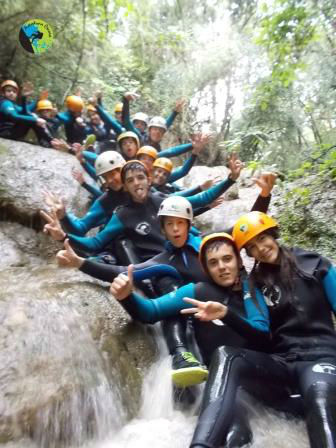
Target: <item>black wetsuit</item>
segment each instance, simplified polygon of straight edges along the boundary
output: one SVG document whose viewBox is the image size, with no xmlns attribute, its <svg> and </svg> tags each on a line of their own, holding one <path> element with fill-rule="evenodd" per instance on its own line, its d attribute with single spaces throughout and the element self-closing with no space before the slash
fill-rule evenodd
<svg viewBox="0 0 336 448">
<path fill-rule="evenodd" d="M 238 386 L 242 386 L 257 395 L 267 384 L 267 392 L 271 403 L 277 403 L 288 391 L 302 394 L 304 409 L 311 448 L 334 448 L 336 443 L 336 335 L 331 313 L 336 311 L 336 270 L 329 261 L 318 254 L 297 249 L 292 249 L 299 270 L 295 273 L 293 290 L 286 288 L 279 277 L 279 267 L 275 265 L 264 265 L 263 275 L 273 279 L 273 287 L 263 290 L 269 309 L 271 323 L 272 339 L 270 349 L 272 355 L 264 354 L 249 350 L 223 349 L 221 355 L 221 365 L 217 372 L 217 381 L 220 385 L 218 397 L 211 410 L 204 410 L 190 446 L 194 448 L 199 447 L 218 447 L 221 442 L 221 428 L 227 428 L 230 423 L 230 404 L 234 397 Z M 212 426 L 208 425 L 211 417 Z"/>
</svg>

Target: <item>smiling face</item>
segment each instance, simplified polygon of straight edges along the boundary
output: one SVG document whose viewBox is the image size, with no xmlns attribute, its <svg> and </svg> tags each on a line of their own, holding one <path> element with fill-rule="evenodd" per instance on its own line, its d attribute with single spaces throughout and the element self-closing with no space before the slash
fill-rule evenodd
<svg viewBox="0 0 336 448">
<path fill-rule="evenodd" d="M 91 112 L 90 116 L 90 120 L 92 124 L 92 125 L 96 125 L 96 126 L 100 124 L 101 122 L 100 116 L 96 113 L 95 112 Z"/>
<path fill-rule="evenodd" d="M 4 87 L 2 92 L 3 92 L 4 97 L 14 102 L 16 101 L 18 94 L 18 90 L 11 86 L 7 86 L 5 87 Z"/>
<path fill-rule="evenodd" d="M 177 248 L 183 247 L 186 242 L 188 238 L 189 226 L 189 221 L 184 218 L 165 216 L 161 219 L 163 219 L 163 232 L 168 240 Z"/>
<path fill-rule="evenodd" d="M 135 140 L 131 137 L 126 137 L 121 140 L 120 144 L 122 153 L 124 154 L 127 159 L 132 159 L 136 157 L 136 154 L 138 150 L 138 146 Z"/>
<path fill-rule="evenodd" d="M 164 134 L 165 134 L 165 130 L 162 128 L 154 126 L 151 126 L 148 131 L 150 140 L 155 143 L 159 143 L 162 139 Z"/>
<path fill-rule="evenodd" d="M 101 175 L 104 179 L 104 185 L 110 189 L 114 190 L 115 191 L 119 191 L 122 187 L 122 183 L 120 174 L 121 172 L 121 168 L 116 168 Z"/>
<path fill-rule="evenodd" d="M 154 167 L 153 172 L 153 184 L 160 186 L 164 185 L 167 181 L 169 177 L 170 173 L 166 170 L 160 167 Z"/>
<path fill-rule="evenodd" d="M 263 232 L 256 236 L 246 243 L 245 248 L 248 255 L 254 258 L 259 262 L 273 264 L 278 264 L 280 255 L 279 251 L 279 247 L 274 237 L 267 233 Z"/>
<path fill-rule="evenodd" d="M 142 203 L 146 201 L 148 193 L 150 186 L 150 180 L 143 171 L 136 169 L 130 170 L 126 172 L 124 184 L 124 188 L 131 196 L 134 202 Z"/>
<path fill-rule="evenodd" d="M 219 246 L 217 245 L 209 248 L 206 252 L 206 261 L 207 267 L 209 274 L 215 283 L 223 287 L 230 287 L 234 285 L 239 277 L 240 261 L 237 256 L 231 244 L 226 242 L 222 242 Z"/>
</svg>

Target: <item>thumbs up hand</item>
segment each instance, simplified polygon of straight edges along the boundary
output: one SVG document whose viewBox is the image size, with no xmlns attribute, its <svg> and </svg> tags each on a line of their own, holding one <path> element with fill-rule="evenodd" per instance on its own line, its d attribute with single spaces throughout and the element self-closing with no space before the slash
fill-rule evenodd
<svg viewBox="0 0 336 448">
<path fill-rule="evenodd" d="M 114 280 L 111 285 L 110 289 L 110 293 L 119 301 L 126 299 L 133 291 L 133 271 L 134 267 L 132 264 L 128 266 L 128 270 L 127 275 L 123 274 L 119 274 Z"/>
</svg>

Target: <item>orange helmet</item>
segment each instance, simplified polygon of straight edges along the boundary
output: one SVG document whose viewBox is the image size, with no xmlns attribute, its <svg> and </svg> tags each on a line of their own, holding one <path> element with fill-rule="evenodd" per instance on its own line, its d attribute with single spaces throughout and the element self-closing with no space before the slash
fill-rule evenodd
<svg viewBox="0 0 336 448">
<path fill-rule="evenodd" d="M 41 110 L 53 110 L 53 106 L 51 102 L 52 101 L 46 100 L 39 100 L 37 104 L 36 109 L 37 112 Z"/>
<path fill-rule="evenodd" d="M 114 109 L 114 113 L 121 113 L 123 109 L 123 103 L 119 103 L 121 102 L 117 103 L 116 104 Z"/>
<path fill-rule="evenodd" d="M 156 149 L 154 147 L 150 146 L 142 146 L 138 151 L 136 155 L 138 157 L 143 154 L 147 155 L 151 157 L 155 160 L 156 159 L 158 154 Z"/>
<path fill-rule="evenodd" d="M 75 95 L 71 95 L 67 97 L 65 102 L 66 106 L 70 111 L 75 112 L 82 112 L 82 111 L 84 107 L 84 102 L 80 96 Z"/>
<path fill-rule="evenodd" d="M 163 157 L 159 158 L 157 158 L 153 164 L 153 168 L 157 167 L 160 168 L 161 168 L 171 173 L 173 169 L 173 165 L 172 161 L 169 158 Z"/>
<path fill-rule="evenodd" d="M 218 240 L 225 240 L 230 242 L 235 249 L 235 243 L 233 238 L 230 234 L 223 232 L 219 232 L 217 233 L 213 233 L 206 236 L 202 239 L 199 251 L 199 260 L 202 266 L 203 270 L 207 273 L 208 273 L 208 269 L 207 268 L 205 259 L 206 247 L 209 243 Z"/>
<path fill-rule="evenodd" d="M 240 217 L 236 222 L 233 229 L 233 237 L 238 250 L 241 250 L 246 244 L 246 243 L 259 234 L 263 232 L 268 229 L 278 227 L 277 222 L 271 217 L 262 212 L 254 211 L 246 214 Z"/>
<path fill-rule="evenodd" d="M 10 86 L 15 88 L 18 92 L 19 90 L 18 84 L 15 81 L 11 80 L 6 80 L 1 83 L 1 90 L 3 90 L 6 86 Z"/>
</svg>

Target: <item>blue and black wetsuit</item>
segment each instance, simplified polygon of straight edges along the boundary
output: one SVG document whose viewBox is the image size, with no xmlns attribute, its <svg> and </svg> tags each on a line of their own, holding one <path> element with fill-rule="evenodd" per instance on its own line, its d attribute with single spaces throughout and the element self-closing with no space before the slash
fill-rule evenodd
<svg viewBox="0 0 336 448">
<path fill-rule="evenodd" d="M 101 251 L 105 245 L 118 235 L 123 234 L 130 238 L 139 252 L 140 261 L 145 261 L 163 251 L 165 239 L 162 234 L 157 216 L 158 210 L 162 202 L 167 196 L 158 192 L 150 192 L 145 203 L 136 203 L 130 198 L 128 205 L 122 207 L 116 211 L 103 231 L 99 232 L 96 236 L 89 238 L 79 237 L 73 234 L 69 234 L 70 241 L 74 247 L 92 252 Z M 234 183 L 230 178 L 214 186 L 209 190 L 187 198 L 195 209 L 203 207 L 207 205 L 222 194 Z M 180 193 L 175 194 L 180 196 Z"/>
<path fill-rule="evenodd" d="M 117 191 L 109 190 L 106 192 L 94 202 L 83 218 L 79 218 L 68 211 L 65 216 L 61 221 L 62 227 L 66 232 L 81 236 L 84 236 L 90 229 L 104 225 L 112 216 L 117 207 L 128 202 L 129 195 L 122 190 Z"/>
<path fill-rule="evenodd" d="M 96 137 L 98 148 L 98 152 L 99 154 L 108 150 L 116 150 L 117 145 L 116 141 L 117 135 L 110 126 L 108 126 L 103 122 L 98 125 L 95 125 L 90 122 L 88 122 L 86 126 L 88 134 L 94 134 Z"/>
<path fill-rule="evenodd" d="M 272 281 L 272 286 L 265 286 L 262 281 L 259 285 L 263 290 L 270 317 L 272 337 L 270 347 L 271 355 L 248 350 L 237 350 L 229 347 L 223 352 L 221 361 L 223 366 L 218 377 L 220 384 L 220 397 L 217 402 L 217 419 L 209 427 L 208 415 L 204 413 L 201 424 L 197 428 L 190 447 L 219 446 L 221 435 L 218 427 L 228 428 L 230 417 L 230 404 L 239 385 L 256 394 L 267 385 L 267 393 L 272 403 L 277 402 L 287 391 L 301 394 L 311 448 L 331 448 L 336 446 L 336 422 L 334 417 L 336 413 L 336 337 L 332 314 L 336 312 L 336 269 L 328 260 L 316 253 L 294 248 L 292 252 L 296 264 L 292 288 L 288 287 L 279 276 L 280 272 L 278 265 L 270 265 L 260 264 L 258 278 L 268 278 L 268 285 Z"/>
<path fill-rule="evenodd" d="M 35 109 L 36 105 L 35 101 L 28 104 L 23 107 L 8 99 L 0 95 L 0 137 L 12 139 L 16 140 L 23 139 L 31 127 L 37 136 L 38 140 L 43 139 L 50 142 L 52 138 L 45 129 L 37 125 L 37 118 L 30 113 Z"/>
<path fill-rule="evenodd" d="M 99 103 L 95 106 L 100 117 L 103 121 L 107 129 L 111 130 L 112 129 L 115 133 L 117 136 L 123 132 L 125 132 L 125 129 L 120 122 L 111 116 L 102 105 L 103 104 Z"/>
<path fill-rule="evenodd" d="M 81 126 L 76 122 L 76 118 L 68 109 L 67 111 L 58 113 L 56 116 L 60 123 L 64 125 L 64 128 L 67 142 L 71 144 L 74 143 L 83 143 L 87 135 L 89 135 L 89 129 L 85 126 Z"/>
</svg>

